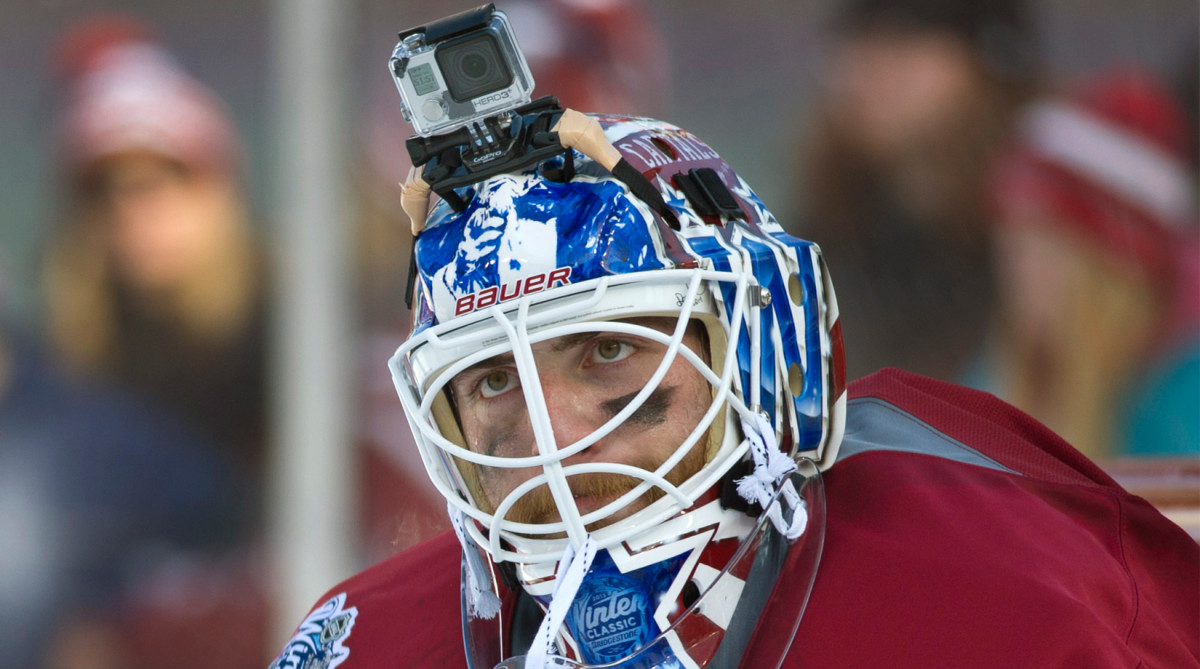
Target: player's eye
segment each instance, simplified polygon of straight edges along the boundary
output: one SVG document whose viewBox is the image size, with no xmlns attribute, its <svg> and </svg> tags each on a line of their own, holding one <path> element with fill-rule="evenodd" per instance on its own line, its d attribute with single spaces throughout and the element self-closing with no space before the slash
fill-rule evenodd
<svg viewBox="0 0 1200 669">
<path fill-rule="evenodd" d="M 635 346 L 621 340 L 609 339 L 597 341 L 594 347 L 592 357 L 594 362 L 603 363 L 612 363 L 626 358 L 635 351 Z"/>
<path fill-rule="evenodd" d="M 493 370 L 486 375 L 481 381 L 480 386 L 480 392 L 483 397 L 488 398 L 496 397 L 518 386 L 518 376 L 506 370 Z"/>
</svg>

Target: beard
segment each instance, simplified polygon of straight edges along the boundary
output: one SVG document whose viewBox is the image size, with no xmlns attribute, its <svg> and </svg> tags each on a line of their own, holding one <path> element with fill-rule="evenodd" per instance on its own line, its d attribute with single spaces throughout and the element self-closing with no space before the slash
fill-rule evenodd
<svg viewBox="0 0 1200 669">
<path fill-rule="evenodd" d="M 585 473 L 568 477 L 568 484 L 576 502 L 589 500 L 591 508 L 579 510 L 584 515 L 609 504 L 641 483 L 644 479 L 622 474 L 600 473 Z M 506 515 L 508 520 L 529 524 L 545 524 L 557 522 L 562 518 L 558 507 L 547 485 L 543 484 L 526 493 L 514 504 Z M 586 525 L 586 529 L 591 532 L 624 519 L 645 508 L 665 495 L 663 488 L 651 486 L 646 492 L 609 515 Z M 674 486 L 679 486 L 699 471 L 705 463 L 705 448 L 708 438 L 702 438 L 693 445 L 684 457 L 664 478 Z M 662 463 L 658 462 L 635 462 L 630 464 L 651 473 Z M 560 534 L 540 535 L 555 539 L 566 535 Z"/>
</svg>

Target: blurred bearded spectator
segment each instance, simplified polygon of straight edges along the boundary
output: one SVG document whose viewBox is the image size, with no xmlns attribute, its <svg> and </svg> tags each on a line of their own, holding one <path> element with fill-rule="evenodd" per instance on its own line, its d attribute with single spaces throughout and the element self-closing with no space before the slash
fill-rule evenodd
<svg viewBox="0 0 1200 669">
<path fill-rule="evenodd" d="M 124 18 L 106 17 L 83 21 L 61 39 L 56 67 L 60 89 L 57 165 L 60 182 L 60 217 L 46 255 L 45 280 L 49 335 L 55 352 L 71 370 L 88 378 L 110 380 L 189 421 L 237 459 L 255 477 L 262 467 L 265 394 L 264 272 L 241 183 L 241 147 L 226 109 L 211 91 L 185 72 L 142 24 Z"/>
<path fill-rule="evenodd" d="M 1067 95 L 1042 99 L 1021 116 L 1018 136 L 997 164 L 991 183 L 998 213 L 995 249 L 1001 313 L 979 383 L 1038 418 L 1091 457 L 1200 454 L 1200 230 L 1196 219 L 1197 179 L 1194 164 L 1195 118 L 1187 119 L 1165 85 L 1142 70 L 1127 68 L 1109 71 L 1086 82 Z"/>
<path fill-rule="evenodd" d="M 802 157 L 802 236 L 819 243 L 835 273 L 844 326 L 848 373 L 853 378 L 889 365 L 948 380 L 955 380 L 981 345 L 994 304 L 994 287 L 989 266 L 986 174 L 996 147 L 1009 130 L 1013 116 L 1034 89 L 1034 42 L 1025 9 L 1018 0 L 963 2 L 952 0 L 851 0 L 840 17 L 828 83 Z"/>
</svg>

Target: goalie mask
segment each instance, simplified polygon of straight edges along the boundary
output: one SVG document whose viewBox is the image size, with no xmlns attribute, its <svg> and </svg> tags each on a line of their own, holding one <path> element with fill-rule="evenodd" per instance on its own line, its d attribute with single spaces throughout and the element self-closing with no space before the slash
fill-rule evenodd
<svg viewBox="0 0 1200 669">
<path fill-rule="evenodd" d="M 440 201 L 415 241 L 414 331 L 390 364 L 425 466 L 446 501 L 463 546 L 463 619 L 470 667 L 729 667 L 737 665 L 761 616 L 771 616 L 772 634 L 760 635 L 754 646 L 778 659 L 787 651 L 815 575 L 824 530 L 819 467 L 833 460 L 840 439 L 845 396 L 838 314 L 829 278 L 816 245 L 789 236 L 744 181 L 710 148 L 685 130 L 651 120 L 597 116 L 607 141 L 621 156 L 621 169 L 608 169 L 583 154 L 548 159 L 458 190 L 460 211 Z M 636 170 L 642 189 L 613 176 Z"/>
</svg>

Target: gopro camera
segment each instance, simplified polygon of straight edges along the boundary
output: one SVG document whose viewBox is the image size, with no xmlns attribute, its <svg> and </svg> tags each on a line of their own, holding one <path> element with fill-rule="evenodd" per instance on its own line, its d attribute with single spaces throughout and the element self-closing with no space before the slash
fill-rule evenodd
<svg viewBox="0 0 1200 669">
<path fill-rule="evenodd" d="M 534 81 L 506 15 L 490 4 L 402 32 L 390 60 L 390 68 L 402 99 L 402 113 L 420 135 L 426 137 L 445 132 L 526 104 L 531 100 Z"/>
</svg>

